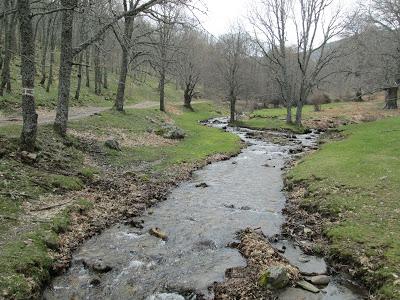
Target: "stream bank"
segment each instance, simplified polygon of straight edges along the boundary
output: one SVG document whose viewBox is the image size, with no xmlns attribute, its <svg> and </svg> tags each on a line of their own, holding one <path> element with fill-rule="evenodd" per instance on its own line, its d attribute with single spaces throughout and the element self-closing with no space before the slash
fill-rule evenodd
<svg viewBox="0 0 400 300">
<path fill-rule="evenodd" d="M 88 241 L 75 253 L 70 270 L 64 275 L 55 279 L 52 285 L 44 294 L 44 299 L 200 299 L 204 298 L 233 299 L 237 284 L 228 289 L 231 294 L 224 294 L 216 282 L 223 282 L 225 278 L 240 277 L 240 271 L 252 266 L 237 250 L 227 245 L 240 247 L 241 243 L 246 243 L 253 239 L 259 240 L 259 244 L 268 247 L 268 243 L 264 237 L 254 234 L 244 242 L 242 238 L 236 240 L 236 233 L 246 227 L 256 229 L 266 236 L 273 237 L 280 234 L 280 229 L 285 220 L 282 213 L 286 201 L 283 189 L 282 173 L 287 161 L 306 149 L 314 149 L 317 135 L 313 133 L 306 135 L 290 136 L 279 133 L 270 133 L 277 138 L 274 144 L 252 138 L 253 131 L 228 129 L 225 118 L 212 121 L 214 127 L 224 128 L 239 135 L 249 145 L 239 156 L 229 160 L 212 164 L 195 173 L 192 181 L 183 183 L 173 191 L 165 202 L 160 203 L 140 217 L 134 218 L 130 224 L 115 226 Z M 281 299 L 298 299 L 295 297 L 320 297 L 314 299 L 363 299 L 359 294 L 341 285 L 334 277 L 316 296 L 299 289 L 288 288 L 280 295 L 273 295 L 267 290 L 260 290 L 258 282 L 251 281 L 265 300 L 277 296 Z M 305 257 L 298 247 L 292 247 L 291 242 L 278 241 L 271 253 L 274 257 L 278 249 L 285 249 L 286 258 L 280 255 L 281 262 L 289 261 L 304 273 L 315 274 L 327 273 L 327 267 L 324 261 L 311 256 Z M 255 251 L 246 254 L 242 247 L 241 251 L 248 260 Z M 247 299 L 258 299 L 252 294 L 247 294 Z M 286 139 L 288 143 L 275 144 L 280 140 Z M 163 233 L 155 236 L 154 232 Z M 214 285 L 214 290 L 209 287 Z"/>
</svg>

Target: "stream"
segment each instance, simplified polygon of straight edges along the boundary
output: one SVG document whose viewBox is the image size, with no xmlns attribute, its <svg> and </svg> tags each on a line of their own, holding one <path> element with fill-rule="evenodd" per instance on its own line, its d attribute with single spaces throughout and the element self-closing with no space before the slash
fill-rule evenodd
<svg viewBox="0 0 400 300">
<path fill-rule="evenodd" d="M 224 129 L 239 135 L 248 145 L 240 155 L 230 160 L 214 163 L 201 170 L 195 172 L 192 180 L 181 184 L 173 190 L 166 201 L 157 205 L 135 220 L 139 226 L 117 225 L 86 242 L 74 255 L 70 269 L 63 275 L 54 279 L 51 286 L 44 292 L 43 299 L 105 299 L 194 300 L 200 293 L 207 299 L 212 299 L 214 293 L 209 288 L 215 282 L 223 281 L 225 272 L 229 268 L 245 266 L 246 262 L 237 250 L 226 247 L 235 240 L 237 231 L 247 228 L 260 228 L 267 237 L 279 234 L 284 218 L 281 212 L 285 205 L 285 196 L 283 192 L 282 169 L 291 156 L 290 152 L 301 145 L 306 149 L 315 146 L 318 137 L 316 133 L 294 136 L 290 143 L 284 146 L 249 138 L 249 130 L 228 128 L 225 118 L 210 120 L 208 125 Z M 286 300 L 304 299 L 349 300 L 364 299 L 357 291 L 340 283 L 340 278 L 333 278 L 330 284 L 317 295 L 295 288 L 285 289 L 277 299 Z M 304 255 L 299 248 L 287 241 L 280 241 L 275 247 L 286 247 L 285 256 L 304 273 L 326 273 L 327 267 L 323 259 Z M 159 228 L 169 236 L 166 241 L 149 234 L 151 228 Z M 88 266 L 95 266 L 96 272 Z M 283 135 L 279 132 L 270 134 Z"/>
</svg>

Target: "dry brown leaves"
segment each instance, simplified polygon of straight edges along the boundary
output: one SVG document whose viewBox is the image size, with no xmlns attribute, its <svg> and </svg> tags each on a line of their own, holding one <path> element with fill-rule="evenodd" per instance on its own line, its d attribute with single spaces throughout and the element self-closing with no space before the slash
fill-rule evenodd
<svg viewBox="0 0 400 300">
<path fill-rule="evenodd" d="M 281 266 L 287 269 L 292 283 L 299 279 L 300 275 L 298 269 L 292 266 L 273 248 L 262 234 L 248 228 L 240 234 L 240 243 L 237 247 L 241 253 L 247 260 L 247 266 L 243 268 L 235 268 L 227 270 L 226 274 L 227 280 L 222 283 L 218 283 L 214 284 L 215 300 L 241 299 L 274 299 L 273 291 L 262 288 L 259 284 L 260 277 L 268 268 L 276 266 Z"/>
</svg>

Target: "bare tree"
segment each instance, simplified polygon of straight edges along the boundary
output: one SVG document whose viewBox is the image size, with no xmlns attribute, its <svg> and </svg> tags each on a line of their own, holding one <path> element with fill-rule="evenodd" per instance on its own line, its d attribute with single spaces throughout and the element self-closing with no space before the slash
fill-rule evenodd
<svg viewBox="0 0 400 300">
<path fill-rule="evenodd" d="M 287 114 L 286 121 L 288 124 L 292 123 L 292 118 L 293 90 L 293 73 L 288 71 L 290 62 L 288 56 L 287 42 L 288 36 L 288 22 L 293 6 L 293 0 L 260 0 L 253 8 L 250 20 L 254 28 L 255 36 L 255 40 L 262 53 L 267 60 L 267 64 L 273 68 L 276 80 L 280 88 L 280 93 L 284 104 L 287 109 Z"/>
<path fill-rule="evenodd" d="M 48 80 L 46 88 L 46 92 L 50 92 L 50 88 L 53 83 L 53 76 L 54 78 L 53 72 L 53 68 L 55 61 L 56 40 L 56 36 L 55 34 L 56 28 L 56 24 L 54 21 L 52 28 L 51 27 L 50 40 L 50 56 L 49 69 L 49 73 Z M 55 15 L 54 19 L 56 21 L 58 17 L 58 14 Z"/>
<path fill-rule="evenodd" d="M 176 27 L 181 16 L 181 12 L 179 7 L 173 4 L 165 2 L 162 5 L 156 15 L 157 27 L 154 33 L 150 38 L 153 46 L 154 51 L 153 56 L 150 62 L 155 71 L 158 73 L 159 81 L 160 109 L 161 111 L 165 111 L 165 87 L 168 73 L 171 73 L 171 68 L 173 64 L 177 50 L 175 46 L 176 36 Z"/>
<path fill-rule="evenodd" d="M 123 34 L 121 36 L 115 29 L 114 32 L 119 43 L 122 51 L 120 69 L 119 79 L 117 93 L 114 106 L 116 110 L 122 112 L 124 109 L 124 101 L 126 85 L 126 81 L 128 72 L 129 62 L 129 57 L 131 46 L 131 42 L 133 30 L 134 17 L 125 17 L 124 20 Z M 125 12 L 126 12 L 133 8 L 133 0 L 129 0 L 129 7 L 127 0 L 123 0 L 123 7 Z"/>
<path fill-rule="evenodd" d="M 329 48 L 329 42 L 342 33 L 344 28 L 341 22 L 341 13 L 340 9 L 333 11 L 330 16 L 327 10 L 333 6 L 333 0 L 299 0 L 299 11 L 295 13 L 294 20 L 297 37 L 297 59 L 300 71 L 299 95 L 297 99 L 296 124 L 301 126 L 302 122 L 302 109 L 312 91 L 336 72 L 336 71 L 325 73 L 323 71 L 336 60 L 343 55 L 340 48 L 334 47 Z M 320 39 L 318 35 L 322 28 L 322 36 Z"/>
<path fill-rule="evenodd" d="M 184 94 L 184 106 L 189 109 L 193 110 L 191 103 L 193 98 L 196 94 L 196 88 L 200 80 L 201 76 L 201 70 L 202 60 L 204 57 L 204 52 L 202 48 L 204 47 L 204 42 L 201 38 L 200 33 L 191 28 L 187 28 L 182 36 L 181 50 L 179 54 L 178 61 L 178 76 L 180 79 L 183 86 Z"/>
<path fill-rule="evenodd" d="M 4 57 L 2 63 L 0 89 L 0 96 L 3 96 L 4 90 L 5 88 L 9 92 L 11 92 L 11 83 L 10 66 L 13 52 L 12 50 L 14 31 L 16 24 L 17 19 L 15 13 L 12 13 L 4 18 L 5 29 Z M 14 5 L 14 0 L 5 0 L 4 4 L 5 10 L 11 10 Z"/>
<path fill-rule="evenodd" d="M 399 1 L 387 0 L 372 0 L 370 7 L 365 9 L 370 21 L 375 24 L 381 29 L 387 33 L 382 35 L 387 36 L 382 55 L 386 56 L 386 60 L 392 61 L 387 66 L 386 74 L 387 78 L 386 82 L 383 87 L 387 91 L 385 109 L 397 109 L 398 107 L 397 103 L 400 78 L 400 36 L 399 32 L 400 28 L 400 5 Z"/>
<path fill-rule="evenodd" d="M 22 66 L 21 64 L 22 87 L 22 103 L 23 125 L 21 137 L 21 148 L 25 150 L 33 152 L 34 151 L 37 132 L 37 120 L 38 116 L 35 109 L 34 87 L 35 79 L 35 48 L 32 25 L 30 2 L 30 0 L 17 0 L 17 8 L 20 27 L 21 51 L 21 58 Z"/>
<path fill-rule="evenodd" d="M 43 26 L 44 30 L 44 35 L 42 52 L 41 67 L 41 73 L 42 75 L 40 83 L 43 87 L 45 84 L 47 75 L 46 70 L 46 64 L 48 49 L 50 41 L 52 28 L 54 26 L 55 16 L 49 15 L 48 18 L 47 23 L 48 21 L 47 26 Z"/>
<path fill-rule="evenodd" d="M 228 34 L 222 36 L 219 41 L 218 45 L 221 57 L 220 58 L 219 71 L 227 91 L 227 97 L 230 104 L 230 122 L 233 123 L 236 121 L 236 102 L 242 86 L 242 77 L 241 70 L 243 66 L 243 59 L 246 55 L 247 50 L 246 46 L 248 39 L 248 37 L 241 27 L 239 27 Z"/>
<path fill-rule="evenodd" d="M 149 0 L 145 1 L 135 0 L 133 8 L 126 12 L 116 13 L 113 16 L 106 20 L 107 22 L 102 26 L 89 38 L 78 46 L 74 48 L 72 42 L 74 11 L 77 8 L 78 0 L 61 0 L 62 20 L 61 40 L 60 63 L 59 82 L 58 101 L 56 118 L 54 124 L 54 130 L 62 136 L 66 135 L 68 119 L 69 102 L 71 81 L 72 66 L 74 57 L 94 43 L 100 40 L 108 30 L 120 20 L 126 17 L 134 17 L 150 9 L 154 6 L 164 1 L 161 0 Z"/>
</svg>

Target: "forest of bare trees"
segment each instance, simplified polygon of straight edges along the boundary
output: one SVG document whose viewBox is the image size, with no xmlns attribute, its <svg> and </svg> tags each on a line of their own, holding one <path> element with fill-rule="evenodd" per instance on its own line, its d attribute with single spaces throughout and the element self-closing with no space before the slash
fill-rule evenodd
<svg viewBox="0 0 400 300">
<path fill-rule="evenodd" d="M 112 72 L 119 74 L 114 106 L 117 111 L 123 112 L 126 86 L 136 74 L 143 72 L 157 78 L 161 111 L 166 111 L 165 84 L 173 81 L 184 91 L 183 104 L 190 109 L 193 98 L 201 97 L 218 98 L 230 102 L 232 123 L 236 120 L 236 101 L 245 101 L 255 107 L 259 105 L 280 105 L 287 108 L 287 123 L 302 124 L 302 109 L 305 103 L 322 101 L 315 95 L 330 95 L 323 98 L 362 101 L 364 95 L 386 90 L 386 109 L 397 109 L 397 96 L 400 79 L 399 48 L 399 11 L 393 1 L 373 1 L 372 7 L 359 6 L 355 12 L 344 12 L 331 0 L 256 0 L 244 25 L 234 24 L 230 32 L 219 37 L 212 36 L 203 29 L 197 16 L 207 12 L 200 1 L 178 0 L 116 0 L 112 1 L 74 0 L 5 0 L 0 3 L 0 68 L 0 95 L 12 92 L 11 68 L 13 64 L 19 66 L 22 85 L 21 105 L 24 124 L 21 135 L 21 148 L 30 151 L 34 150 L 37 127 L 37 117 L 35 105 L 35 89 L 43 89 L 48 92 L 52 85 L 58 85 L 57 113 L 54 123 L 55 133 L 66 136 L 68 125 L 69 99 L 74 96 L 78 101 L 82 86 L 94 86 L 96 95 L 109 87 L 108 74 Z M 77 90 L 71 90 L 71 76 L 77 76 Z M 292 108 L 296 108 L 296 114 L 292 117 Z"/>
</svg>

